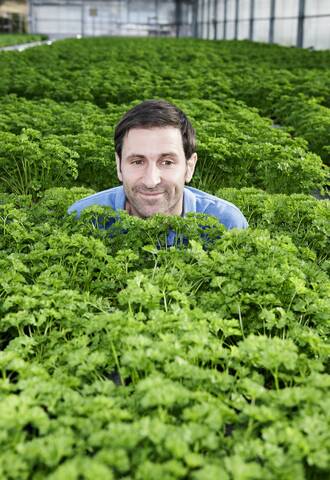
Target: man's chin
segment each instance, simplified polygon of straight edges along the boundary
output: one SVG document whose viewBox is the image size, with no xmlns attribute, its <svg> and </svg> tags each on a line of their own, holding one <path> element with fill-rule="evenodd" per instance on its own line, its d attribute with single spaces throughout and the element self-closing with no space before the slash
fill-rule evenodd
<svg viewBox="0 0 330 480">
<path fill-rule="evenodd" d="M 167 209 L 167 205 L 164 205 L 164 202 L 158 201 L 161 199 L 155 198 L 149 198 L 144 201 L 137 201 L 133 203 L 131 201 L 130 206 L 131 214 L 144 218 L 147 218 L 159 213 L 160 214 L 166 214 Z"/>
<path fill-rule="evenodd" d="M 128 200 L 126 204 L 126 208 L 131 215 L 137 216 L 143 218 L 147 218 L 153 216 L 157 214 L 166 215 L 171 215 L 176 214 L 175 209 L 170 205 L 168 201 L 164 201 L 164 197 L 162 198 L 149 198 L 145 200 L 141 201 L 141 198 L 135 198 L 134 202 Z"/>
<path fill-rule="evenodd" d="M 141 217 L 146 218 L 151 217 L 157 214 L 167 215 L 168 214 L 164 209 L 160 208 L 143 208 L 145 209 L 141 209 L 140 212 L 139 211 Z"/>
</svg>

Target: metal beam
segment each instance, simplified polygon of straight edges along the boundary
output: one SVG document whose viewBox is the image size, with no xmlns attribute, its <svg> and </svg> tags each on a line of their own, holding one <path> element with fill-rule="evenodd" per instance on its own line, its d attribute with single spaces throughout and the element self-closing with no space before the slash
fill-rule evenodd
<svg viewBox="0 0 330 480">
<path fill-rule="evenodd" d="M 270 14 L 269 33 L 269 42 L 270 44 L 274 43 L 274 30 L 275 16 L 276 0 L 271 0 L 270 9 Z"/>
<path fill-rule="evenodd" d="M 202 7 L 201 0 L 196 0 L 197 2 L 197 34 L 198 38 L 201 38 L 202 34 Z"/>
<path fill-rule="evenodd" d="M 207 0 L 208 4 L 207 2 L 207 39 L 210 39 L 210 34 L 211 16 L 211 0 Z"/>
<path fill-rule="evenodd" d="M 218 21 L 217 17 L 218 7 L 218 0 L 214 0 L 213 20 L 214 30 L 214 40 L 217 40 L 217 31 Z"/>
<path fill-rule="evenodd" d="M 236 41 L 238 38 L 238 29 L 239 11 L 239 0 L 236 0 L 235 3 L 235 32 L 234 37 Z"/>
<path fill-rule="evenodd" d="M 205 18 L 205 4 L 206 0 L 200 0 L 202 1 L 201 18 L 201 38 L 204 38 L 204 34 Z"/>
<path fill-rule="evenodd" d="M 226 39 L 227 37 L 227 28 L 228 10 L 228 0 L 224 0 L 224 16 L 223 33 L 223 39 Z"/>
<path fill-rule="evenodd" d="M 198 20 L 199 4 L 198 0 L 193 0 L 192 7 L 192 34 L 194 38 L 198 38 Z"/>
<path fill-rule="evenodd" d="M 159 9 L 159 0 L 155 0 L 155 16 L 157 17 L 157 21 L 158 21 Z"/>
<path fill-rule="evenodd" d="M 182 22 L 182 4 L 180 0 L 176 0 L 175 3 L 175 16 L 176 34 L 177 39 L 180 35 L 180 29 Z"/>
<path fill-rule="evenodd" d="M 33 0 L 28 0 L 28 19 L 29 33 L 31 34 L 35 33 L 34 29 L 33 16 L 34 15 L 33 8 Z"/>
<path fill-rule="evenodd" d="M 81 36 L 84 37 L 85 35 L 85 4 L 84 0 L 82 0 L 81 5 Z"/>
<path fill-rule="evenodd" d="M 255 0 L 250 0 L 250 10 L 249 29 L 249 38 L 252 42 L 253 41 L 254 35 L 254 26 L 255 4 Z"/>
<path fill-rule="evenodd" d="M 303 48 L 304 40 L 304 31 L 305 11 L 305 0 L 299 0 L 298 20 L 297 39 L 297 47 L 302 48 Z"/>
</svg>

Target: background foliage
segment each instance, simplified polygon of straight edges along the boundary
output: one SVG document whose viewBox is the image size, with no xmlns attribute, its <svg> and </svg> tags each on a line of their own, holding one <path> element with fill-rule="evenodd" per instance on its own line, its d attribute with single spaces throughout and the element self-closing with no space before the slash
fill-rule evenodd
<svg viewBox="0 0 330 480">
<path fill-rule="evenodd" d="M 27 51 L 0 53 L 0 427 L 0 479 L 55 479 L 218 480 L 323 480 L 330 475 L 329 332 L 330 323 L 329 240 L 329 201 L 315 199 L 310 192 L 325 191 L 328 179 L 329 147 L 329 52 L 317 52 L 244 42 L 211 42 L 194 40 L 104 39 L 65 40 Z M 65 213 L 75 200 L 117 184 L 112 137 L 114 126 L 126 109 L 144 99 L 161 97 L 172 101 L 189 114 L 197 133 L 199 162 L 193 185 L 233 202 L 242 210 L 251 225 L 247 231 L 226 231 L 217 220 L 199 214 L 184 218 L 155 216 L 146 221 L 123 213 L 109 230 L 102 228 L 114 214 L 107 208 L 91 207 L 78 219 Z M 176 245 L 169 247 L 166 241 L 169 230 L 176 232 Z"/>
</svg>

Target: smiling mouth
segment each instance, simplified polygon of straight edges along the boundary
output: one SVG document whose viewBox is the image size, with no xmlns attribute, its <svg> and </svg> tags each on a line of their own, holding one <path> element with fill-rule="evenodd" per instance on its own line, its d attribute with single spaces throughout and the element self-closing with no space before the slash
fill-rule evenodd
<svg viewBox="0 0 330 480">
<path fill-rule="evenodd" d="M 139 192 L 141 195 L 149 197 L 154 197 L 162 195 L 165 192 Z"/>
</svg>

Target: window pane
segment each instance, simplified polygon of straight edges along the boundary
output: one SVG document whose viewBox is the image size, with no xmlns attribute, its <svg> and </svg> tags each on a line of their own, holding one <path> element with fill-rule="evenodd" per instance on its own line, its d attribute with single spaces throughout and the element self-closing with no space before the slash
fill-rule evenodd
<svg viewBox="0 0 330 480">
<path fill-rule="evenodd" d="M 304 25 L 304 42 L 303 46 L 308 48 L 309 47 L 313 47 L 317 49 L 330 49 L 330 44 L 329 27 L 330 17 L 322 17 L 320 18 L 306 18 Z"/>
<path fill-rule="evenodd" d="M 269 40 L 269 20 L 257 20 L 259 21 L 255 21 L 254 28 L 254 40 L 257 41 L 264 42 L 268 42 Z"/>
<path fill-rule="evenodd" d="M 285 20 L 279 19 L 281 20 L 275 20 L 274 35 L 274 42 L 277 43 L 290 46 L 295 46 L 297 39 L 297 20 L 293 20 L 289 19 Z"/>
<path fill-rule="evenodd" d="M 275 16 L 279 17 L 288 17 L 292 16 L 296 17 L 298 16 L 299 6 L 299 0 L 276 0 Z"/>
</svg>

